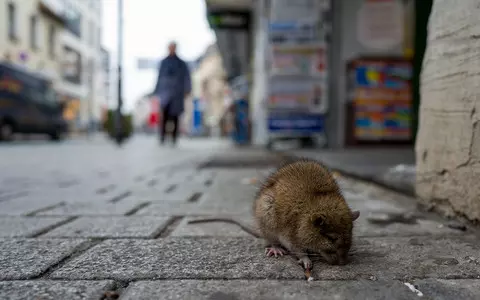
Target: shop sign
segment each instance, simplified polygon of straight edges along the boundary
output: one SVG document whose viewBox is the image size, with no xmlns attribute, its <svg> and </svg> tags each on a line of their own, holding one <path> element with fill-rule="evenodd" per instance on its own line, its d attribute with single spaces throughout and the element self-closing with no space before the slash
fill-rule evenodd
<svg viewBox="0 0 480 300">
<path fill-rule="evenodd" d="M 210 25 L 212 29 L 223 29 L 244 30 L 249 30 L 250 16 L 249 12 L 221 11 L 216 11 L 214 12 L 209 12 L 207 18 Z"/>
</svg>

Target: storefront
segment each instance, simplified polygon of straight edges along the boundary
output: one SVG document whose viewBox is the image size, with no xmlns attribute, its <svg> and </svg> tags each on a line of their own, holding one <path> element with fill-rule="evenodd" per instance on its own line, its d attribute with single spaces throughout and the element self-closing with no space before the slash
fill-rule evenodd
<svg viewBox="0 0 480 300">
<path fill-rule="evenodd" d="M 64 118 L 67 122 L 69 126 L 69 130 L 72 131 L 77 131 L 80 127 L 80 121 L 81 123 L 80 115 L 80 111 L 81 103 L 80 99 L 64 94 L 60 94 L 59 96 L 59 100 L 65 104 L 63 112 L 63 116 Z"/>
<path fill-rule="evenodd" d="M 386 0 L 382 1 L 362 0 L 356 0 L 358 6 L 355 12 L 355 38 L 360 48 L 356 56 L 350 58 L 345 61 L 346 83 L 344 87 L 346 104 L 344 104 L 345 122 L 345 146 L 361 145 L 412 144 L 414 136 L 412 126 L 414 112 L 412 80 L 413 72 L 412 60 L 414 53 L 414 0 Z"/>
</svg>

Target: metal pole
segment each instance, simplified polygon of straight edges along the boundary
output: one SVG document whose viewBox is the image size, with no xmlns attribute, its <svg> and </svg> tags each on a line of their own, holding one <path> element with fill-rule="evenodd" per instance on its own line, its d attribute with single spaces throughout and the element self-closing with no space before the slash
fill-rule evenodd
<svg viewBox="0 0 480 300">
<path fill-rule="evenodd" d="M 115 139 L 117 144 L 119 145 L 123 142 L 123 138 L 121 116 L 123 100 L 122 89 L 122 74 L 123 52 L 123 0 L 118 0 L 118 63 L 118 102 L 115 120 Z"/>
<path fill-rule="evenodd" d="M 91 59 L 89 59 L 87 67 L 88 85 L 88 111 L 87 138 L 91 139 L 92 131 L 93 109 L 93 63 Z"/>
</svg>

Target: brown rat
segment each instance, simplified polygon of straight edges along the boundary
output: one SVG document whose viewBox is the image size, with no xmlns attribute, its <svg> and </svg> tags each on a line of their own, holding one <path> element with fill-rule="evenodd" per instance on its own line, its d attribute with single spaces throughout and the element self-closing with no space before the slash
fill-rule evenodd
<svg viewBox="0 0 480 300">
<path fill-rule="evenodd" d="M 346 264 L 352 240 L 353 221 L 359 217 L 359 212 L 350 210 L 335 180 L 328 169 L 316 160 L 303 159 L 287 163 L 271 174 L 266 180 L 258 192 L 254 204 L 254 216 L 260 232 L 267 242 L 266 252 L 268 257 L 286 254 L 285 249 L 296 256 L 307 270 L 313 266 L 307 254 L 320 254 L 329 264 Z"/>
<path fill-rule="evenodd" d="M 346 264 L 352 240 L 353 221 L 359 217 L 359 212 L 350 210 L 335 180 L 329 170 L 319 162 L 307 159 L 302 159 L 287 163 L 269 175 L 257 193 L 253 206 L 253 211 L 258 231 L 233 219 L 227 218 L 214 218 L 194 220 L 187 223 L 220 222 L 226 222 L 235 224 L 254 237 L 263 237 L 267 244 L 265 252 L 267 256 L 281 256 L 289 252 L 298 257 L 304 268 L 310 270 L 312 266 L 309 254 L 321 255 L 329 264 Z"/>
</svg>

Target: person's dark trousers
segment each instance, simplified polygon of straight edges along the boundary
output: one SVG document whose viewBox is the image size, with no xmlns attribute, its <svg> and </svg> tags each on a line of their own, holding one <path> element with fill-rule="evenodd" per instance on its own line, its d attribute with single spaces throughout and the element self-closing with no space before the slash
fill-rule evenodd
<svg viewBox="0 0 480 300">
<path fill-rule="evenodd" d="M 168 104 L 162 111 L 163 113 L 161 125 L 161 133 L 160 140 L 162 144 L 165 142 L 167 124 L 168 124 L 170 120 L 173 124 L 172 134 L 172 140 L 173 144 L 176 144 L 178 133 L 178 116 L 170 114 L 170 104 Z"/>
</svg>

